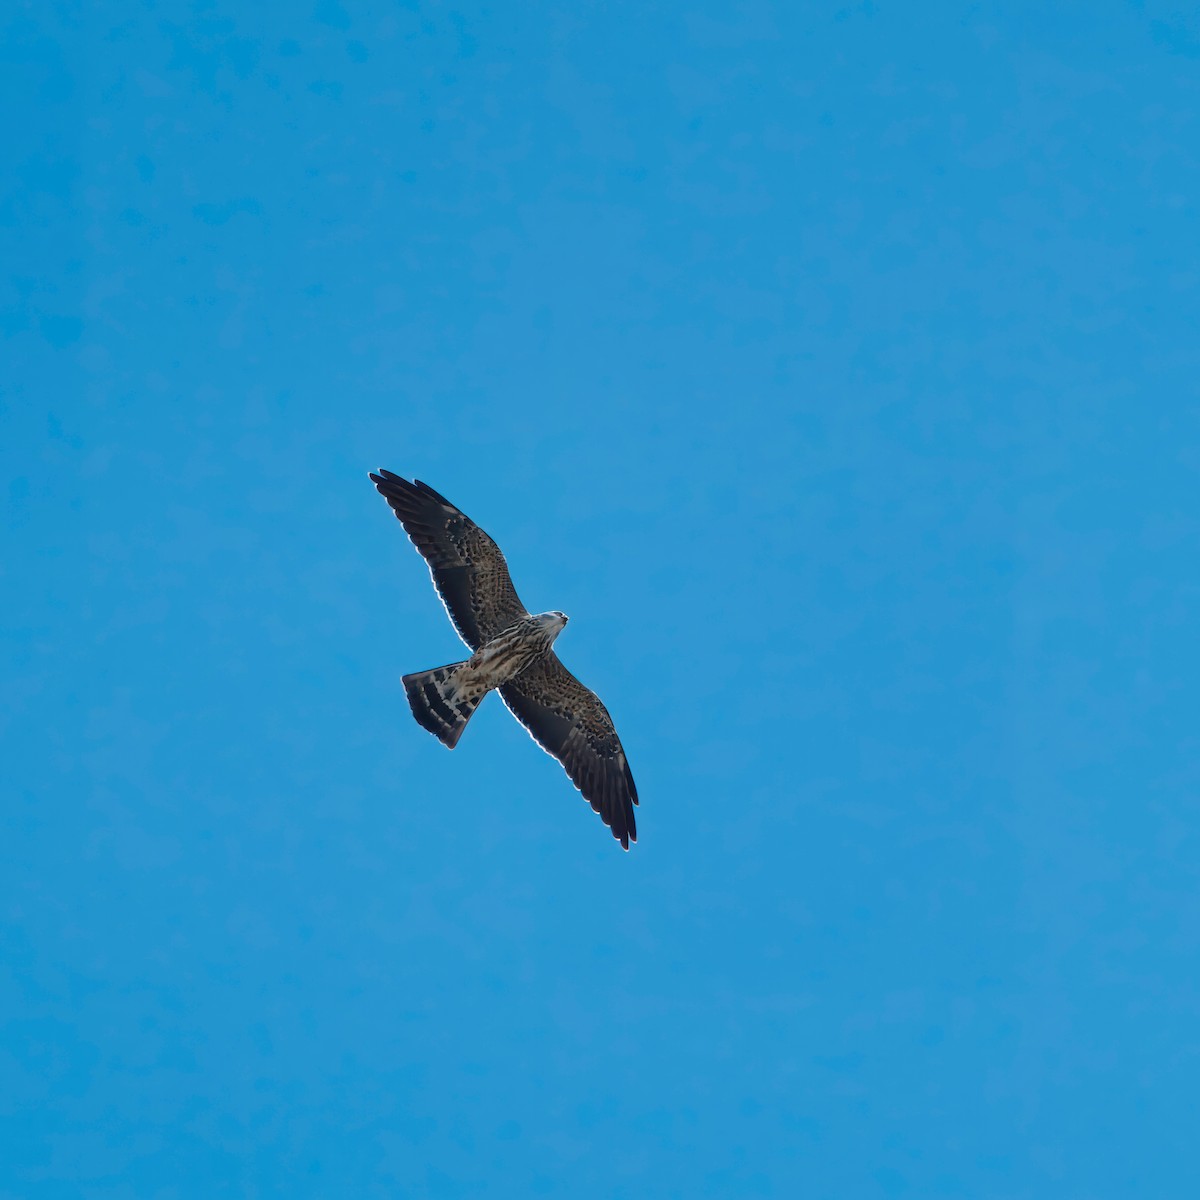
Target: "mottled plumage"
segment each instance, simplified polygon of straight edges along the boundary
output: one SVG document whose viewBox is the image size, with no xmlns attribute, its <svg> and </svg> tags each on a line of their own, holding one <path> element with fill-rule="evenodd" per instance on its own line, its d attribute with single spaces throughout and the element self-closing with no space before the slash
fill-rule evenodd
<svg viewBox="0 0 1200 1200">
<path fill-rule="evenodd" d="M 460 636 L 474 652 L 470 660 L 403 677 L 406 690 L 416 721 L 453 749 L 479 703 L 489 690 L 498 690 L 504 703 L 543 748 L 562 763 L 570 778 L 626 850 L 637 837 L 633 808 L 639 801 L 630 768 L 611 718 L 601 701 L 563 666 L 551 647 L 568 620 L 561 612 L 530 615 L 517 595 L 499 546 L 478 526 L 428 485 L 383 470 L 370 476 L 428 564 L 433 582 Z"/>
</svg>

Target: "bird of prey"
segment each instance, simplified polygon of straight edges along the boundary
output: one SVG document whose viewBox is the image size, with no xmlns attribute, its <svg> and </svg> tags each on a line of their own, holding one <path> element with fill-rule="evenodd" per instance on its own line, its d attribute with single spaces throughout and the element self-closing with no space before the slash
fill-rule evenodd
<svg viewBox="0 0 1200 1200">
<path fill-rule="evenodd" d="M 504 703 L 544 750 L 561 762 L 569 777 L 625 850 L 636 837 L 634 806 L 639 803 L 633 777 L 610 715 L 598 697 L 567 671 L 551 647 L 569 619 L 558 610 L 531 615 L 517 596 L 504 556 L 493 539 L 433 488 L 382 469 L 369 475 L 428 564 L 433 583 L 460 637 L 473 652 L 468 660 L 402 677 L 416 721 L 453 750 L 478 705 L 490 690 L 498 690 Z"/>
</svg>

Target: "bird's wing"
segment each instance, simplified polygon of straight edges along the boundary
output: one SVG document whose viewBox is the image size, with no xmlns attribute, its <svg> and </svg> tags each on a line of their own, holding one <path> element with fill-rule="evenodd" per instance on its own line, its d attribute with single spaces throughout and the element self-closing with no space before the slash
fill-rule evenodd
<svg viewBox="0 0 1200 1200">
<path fill-rule="evenodd" d="M 560 761 L 570 778 L 626 850 L 636 838 L 634 806 L 638 803 L 637 792 L 625 754 L 609 714 L 599 698 L 568 671 L 552 651 L 498 690 L 507 706 L 544 750 Z"/>
<path fill-rule="evenodd" d="M 439 493 L 420 481 L 410 482 L 390 471 L 382 470 L 369 476 L 399 518 L 411 540 L 427 562 L 435 586 L 460 636 L 473 651 L 527 613 L 512 584 L 506 561 L 494 540 Z"/>
</svg>

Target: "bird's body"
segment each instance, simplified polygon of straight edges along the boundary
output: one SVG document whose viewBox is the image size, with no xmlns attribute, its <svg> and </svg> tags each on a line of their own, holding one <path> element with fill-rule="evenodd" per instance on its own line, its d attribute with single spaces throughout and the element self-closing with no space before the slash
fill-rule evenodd
<svg viewBox="0 0 1200 1200">
<path fill-rule="evenodd" d="M 484 531 L 429 486 L 385 471 L 370 476 L 429 565 L 432 580 L 459 634 L 474 653 L 468 660 L 402 678 L 416 721 L 453 749 L 478 705 L 490 690 L 498 690 L 506 705 L 542 747 L 561 762 L 570 777 L 625 849 L 637 838 L 633 807 L 639 801 L 627 760 L 610 717 L 599 698 L 566 670 L 551 647 L 568 620 L 560 611 L 531 615 L 519 601 L 500 548 Z"/>
<path fill-rule="evenodd" d="M 404 676 L 403 681 L 415 718 L 449 748 L 454 748 L 475 709 L 486 694 L 514 680 L 538 659 L 545 656 L 567 620 L 563 613 L 554 612 L 521 618 L 479 647 L 468 661 Z"/>
<path fill-rule="evenodd" d="M 523 618 L 499 633 L 475 652 L 470 662 L 481 677 L 488 680 L 490 687 L 498 687 L 519 675 L 537 659 L 545 655 L 568 621 L 562 612 L 548 612 Z"/>
</svg>

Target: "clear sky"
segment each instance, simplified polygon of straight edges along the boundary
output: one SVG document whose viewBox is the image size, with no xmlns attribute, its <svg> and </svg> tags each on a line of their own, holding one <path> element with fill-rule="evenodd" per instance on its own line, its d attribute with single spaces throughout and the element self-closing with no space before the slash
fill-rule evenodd
<svg viewBox="0 0 1200 1200">
<path fill-rule="evenodd" d="M 1200 18 L 1175 3 L 868 3 L 166 4 L 9 5 L 0 39 L 4 91 L 0 589 L 0 1197 L 426 1197 L 1158 1198 L 1200 1195 L 1195 1116 L 1200 1040 L 1198 685 Z M 416 554 L 366 476 L 378 466 L 431 482 L 498 538 L 526 603 L 572 616 L 557 650 L 613 711 L 640 787 L 639 844 L 624 855 L 561 773 L 492 697 L 451 754 L 412 721 L 399 676 L 464 656 Z"/>
</svg>

